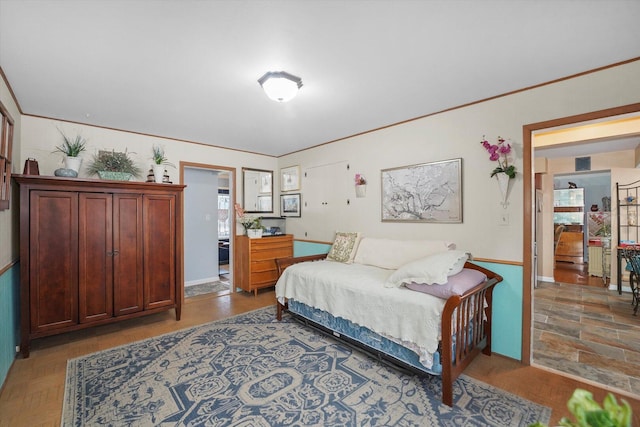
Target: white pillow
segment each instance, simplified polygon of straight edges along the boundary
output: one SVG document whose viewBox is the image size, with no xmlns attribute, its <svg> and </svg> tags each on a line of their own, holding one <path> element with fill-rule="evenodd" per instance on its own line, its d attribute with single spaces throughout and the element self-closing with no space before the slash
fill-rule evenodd
<svg viewBox="0 0 640 427">
<path fill-rule="evenodd" d="M 361 235 L 359 232 L 336 232 L 334 241 L 330 250 L 327 256 L 327 260 L 341 262 L 349 264 L 353 262 L 354 257 L 357 250 Z"/>
<path fill-rule="evenodd" d="M 463 251 L 455 250 L 440 252 L 408 263 L 401 267 L 388 277 L 385 287 L 399 287 L 403 284 L 408 284 L 413 282 L 424 284 L 446 284 L 449 276 L 454 275 L 462 271 L 464 265 L 468 258 L 468 253 Z"/>
<path fill-rule="evenodd" d="M 396 270 L 408 262 L 416 260 L 432 254 L 456 248 L 454 243 L 446 241 L 432 240 L 399 240 L 364 237 L 360 242 L 354 261 L 356 263 L 367 265 L 372 265 L 381 268 Z"/>
</svg>

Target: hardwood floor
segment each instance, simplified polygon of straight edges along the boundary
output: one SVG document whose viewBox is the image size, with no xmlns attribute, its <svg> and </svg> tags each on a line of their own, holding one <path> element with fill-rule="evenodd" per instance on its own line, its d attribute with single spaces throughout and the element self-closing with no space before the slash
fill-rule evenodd
<svg viewBox="0 0 640 427">
<path fill-rule="evenodd" d="M 228 295 L 191 298 L 184 301 L 182 321 L 176 322 L 172 311 L 110 325 L 34 340 L 32 344 L 31 358 L 17 359 L 13 364 L 0 395 L 0 426 L 59 426 L 62 407 L 67 360 L 97 351 L 219 319 L 274 304 L 274 290 L 263 290 L 256 295 L 245 293 L 235 293 Z M 575 388 L 580 387 L 592 391 L 598 401 L 602 401 L 606 393 L 604 389 L 529 366 L 523 366 L 518 362 L 498 355 L 488 356 L 480 355 L 464 372 L 470 376 L 538 403 L 551 407 L 553 411 L 550 425 L 555 425 L 562 416 L 567 415 L 566 402 Z M 640 425 L 640 400 L 627 398 L 634 410 L 634 425 Z"/>
<path fill-rule="evenodd" d="M 605 288 L 605 282 L 602 277 L 590 276 L 588 272 L 588 263 L 579 264 L 556 262 L 554 272 L 554 279 L 556 282 L 596 287 Z M 607 286 L 608 284 L 608 278 L 607 280 Z"/>
</svg>

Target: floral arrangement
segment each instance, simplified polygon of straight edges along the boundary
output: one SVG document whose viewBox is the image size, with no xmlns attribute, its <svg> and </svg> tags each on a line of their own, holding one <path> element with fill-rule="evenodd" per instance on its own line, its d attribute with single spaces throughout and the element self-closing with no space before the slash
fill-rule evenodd
<svg viewBox="0 0 640 427">
<path fill-rule="evenodd" d="M 237 203 L 235 203 L 234 206 L 237 218 L 238 223 L 242 225 L 245 230 L 254 229 L 262 229 L 262 222 L 261 224 L 262 217 L 259 217 L 248 215 L 242 207 Z"/>
<path fill-rule="evenodd" d="M 366 185 L 367 183 L 367 182 L 364 176 L 360 174 L 356 174 L 355 177 L 355 185 Z"/>
<path fill-rule="evenodd" d="M 504 173 L 511 179 L 515 178 L 516 174 L 516 170 L 515 166 L 509 163 L 509 155 L 511 152 L 511 144 L 507 143 L 504 138 L 500 137 L 497 138 L 497 144 L 492 144 L 488 142 L 483 135 L 483 140 L 480 142 L 484 148 L 488 151 L 491 161 L 498 161 L 498 166 L 492 171 L 490 176 L 492 177 L 499 173 Z"/>
</svg>

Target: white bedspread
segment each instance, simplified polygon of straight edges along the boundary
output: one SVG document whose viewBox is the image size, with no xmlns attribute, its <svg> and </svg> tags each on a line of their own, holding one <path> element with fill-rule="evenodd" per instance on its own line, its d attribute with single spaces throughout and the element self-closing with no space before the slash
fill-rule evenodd
<svg viewBox="0 0 640 427">
<path fill-rule="evenodd" d="M 440 338 L 440 320 L 445 300 L 426 294 L 412 291 L 405 288 L 388 288 L 384 286 L 386 279 L 394 271 L 361 264 L 346 264 L 329 261 L 315 261 L 295 264 L 287 268 L 277 282 L 275 289 L 278 301 L 284 302 L 283 298 L 289 298 L 351 321 L 404 344 L 416 351 L 414 345 L 419 348 L 421 362 L 428 368 L 432 367 L 432 355 L 437 349 Z"/>
</svg>

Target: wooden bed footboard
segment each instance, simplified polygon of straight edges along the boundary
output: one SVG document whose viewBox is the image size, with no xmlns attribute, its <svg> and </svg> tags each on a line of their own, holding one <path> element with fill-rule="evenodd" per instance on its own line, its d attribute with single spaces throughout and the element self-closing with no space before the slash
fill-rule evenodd
<svg viewBox="0 0 640 427">
<path fill-rule="evenodd" d="M 325 260 L 328 254 L 319 254 L 317 255 L 313 255 L 298 257 L 292 257 L 278 258 L 275 260 L 277 268 L 278 274 L 279 278 L 286 267 L 302 262 Z M 282 321 L 282 311 L 287 309 L 288 307 L 286 302 L 283 304 L 277 301 L 277 312 L 276 316 L 278 321 Z"/>
<path fill-rule="evenodd" d="M 487 275 L 487 280 L 461 296 L 453 296 L 448 299 L 443 310 L 441 329 L 442 336 L 441 343 L 441 351 L 443 402 L 449 406 L 453 406 L 453 383 L 462 372 L 481 351 L 485 354 L 491 355 L 491 330 L 492 308 L 492 295 L 495 285 L 504 280 L 501 276 L 489 270 L 474 264 L 467 262 L 464 267 L 481 271 Z"/>
<path fill-rule="evenodd" d="M 481 351 L 485 354 L 491 355 L 491 330 L 492 308 L 492 295 L 494 287 L 503 280 L 501 276 L 480 266 L 467 262 L 464 268 L 471 268 L 482 272 L 487 276 L 487 280 L 461 296 L 453 296 L 448 299 L 444 306 L 441 323 L 441 331 L 442 337 L 440 345 L 442 372 L 442 402 L 449 406 L 453 406 L 453 383 L 462 372 Z M 288 266 L 301 262 L 322 260 L 326 258 L 326 254 L 300 257 L 292 257 L 276 259 L 279 276 Z M 277 302 L 277 319 L 282 321 L 282 311 L 288 309 L 288 304 Z"/>
</svg>

